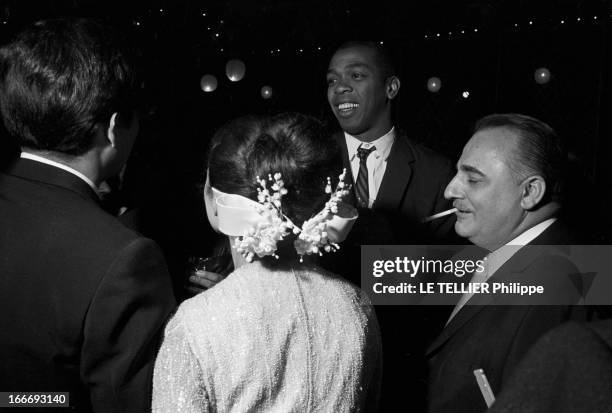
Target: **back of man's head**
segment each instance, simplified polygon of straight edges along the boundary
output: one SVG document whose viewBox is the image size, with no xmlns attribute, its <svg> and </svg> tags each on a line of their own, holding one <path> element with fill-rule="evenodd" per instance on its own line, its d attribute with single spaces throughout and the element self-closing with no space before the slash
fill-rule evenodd
<svg viewBox="0 0 612 413">
<path fill-rule="evenodd" d="M 520 114 L 513 113 L 495 114 L 486 116 L 477 121 L 473 133 L 492 128 L 505 128 L 515 133 L 518 139 L 515 152 L 510 161 L 510 167 L 519 181 L 529 176 L 538 175 L 543 177 L 547 187 L 542 203 L 553 201 L 560 202 L 563 194 L 564 174 L 566 166 L 566 153 L 556 132 L 547 124 L 535 118 Z"/>
<path fill-rule="evenodd" d="M 125 40 L 115 31 L 95 21 L 68 18 L 37 22 L 19 33 L 11 42 L 0 49 L 0 108 L 6 128 L 22 147 L 42 151 L 49 151 L 74 156 L 80 155 L 92 148 L 97 125 L 107 125 L 114 112 L 119 114 L 118 121 L 129 124 L 137 106 L 137 83 L 134 69 L 130 62 Z"/>
</svg>

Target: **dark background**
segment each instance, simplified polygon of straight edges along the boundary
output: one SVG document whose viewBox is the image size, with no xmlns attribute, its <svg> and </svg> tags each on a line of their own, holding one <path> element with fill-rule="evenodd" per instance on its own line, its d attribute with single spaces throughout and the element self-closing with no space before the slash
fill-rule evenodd
<svg viewBox="0 0 612 413">
<path fill-rule="evenodd" d="M 205 148 L 210 135 L 223 123 L 240 115 L 300 111 L 317 116 L 334 128 L 335 122 L 327 105 L 325 74 L 329 58 L 338 44 L 347 39 L 369 39 L 384 42 L 395 54 L 402 83 L 396 111 L 396 123 L 414 138 L 456 160 L 475 120 L 492 112 L 521 112 L 544 120 L 556 129 L 570 149 L 572 189 L 568 210 L 574 226 L 595 243 L 611 243 L 612 233 L 608 218 L 612 115 L 610 32 L 612 9 L 610 1 L 528 0 L 456 1 L 334 1 L 310 0 L 252 1 L 244 0 L 92 1 L 44 0 L 38 1 L 0 0 L 0 41 L 6 42 L 15 31 L 36 19 L 67 15 L 100 17 L 133 33 L 141 55 L 144 72 L 143 88 L 147 105 L 139 139 L 126 174 L 126 185 L 133 204 L 140 206 L 143 232 L 159 241 L 168 253 L 171 266 L 179 266 L 187 255 L 206 255 L 211 245 L 201 194 Z M 235 57 L 246 64 L 246 76 L 240 82 L 230 82 L 225 75 L 225 63 Z M 200 88 L 200 79 L 205 73 L 217 76 L 218 88 L 206 94 Z M 534 71 L 545 66 L 552 73 L 549 83 L 541 85 L 534 81 Z M 434 75 L 440 78 L 443 85 L 437 94 L 427 91 L 427 80 Z M 265 101 L 259 91 L 265 85 L 273 87 L 273 96 Z"/>
</svg>

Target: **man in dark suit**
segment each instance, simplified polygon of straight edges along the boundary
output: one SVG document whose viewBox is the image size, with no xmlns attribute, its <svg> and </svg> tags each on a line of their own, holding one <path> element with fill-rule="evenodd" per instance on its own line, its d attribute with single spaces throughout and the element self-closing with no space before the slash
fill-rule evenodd
<svg viewBox="0 0 612 413">
<path fill-rule="evenodd" d="M 502 391 L 507 378 L 532 344 L 546 331 L 567 320 L 584 318 L 585 312 L 573 306 L 581 296 L 571 277 L 579 271 L 563 254 L 563 246 L 572 244 L 572 238 L 557 217 L 560 207 L 560 195 L 564 156 L 555 132 L 546 124 L 530 117 L 516 114 L 489 115 L 479 121 L 457 164 L 458 171 L 444 192 L 458 210 L 455 228 L 458 234 L 487 251 L 485 270 L 482 274 L 475 273 L 470 283 L 518 283 L 543 286 L 546 293 L 533 302 L 510 294 L 462 294 L 445 328 L 428 349 L 430 369 L 429 386 L 429 412 L 484 412 L 487 407 L 474 376 L 474 370 L 483 369 L 494 392 Z M 536 245 L 560 246 L 542 248 Z"/>
<path fill-rule="evenodd" d="M 424 224 L 423 220 L 427 217 L 450 208 L 450 203 L 443 196 L 444 189 L 454 173 L 451 162 L 438 154 L 411 141 L 394 127 L 392 116 L 392 106 L 401 86 L 388 52 L 376 43 L 355 41 L 342 44 L 330 60 L 327 73 L 327 99 L 342 131 L 334 135 L 341 149 L 344 164 L 352 184 L 352 201 L 359 211 L 359 217 L 340 251 L 333 256 L 323 258 L 329 268 L 356 283 L 360 283 L 360 249 L 362 245 L 454 243 L 453 215 Z M 403 406 L 407 398 L 414 400 L 425 393 L 426 372 L 424 354 L 426 345 L 442 327 L 448 315 L 447 308 L 438 309 L 409 306 L 378 306 L 377 313 L 381 326 L 385 359 L 382 404 L 384 409 L 391 411 L 397 406 Z"/>
<path fill-rule="evenodd" d="M 354 201 L 362 216 L 353 232 L 360 235 L 360 243 L 398 244 L 421 243 L 447 241 L 453 234 L 454 217 L 450 216 L 424 225 L 421 221 L 429 216 L 449 208 L 451 204 L 443 197 L 443 191 L 453 174 L 452 163 L 440 155 L 409 140 L 407 136 L 396 131 L 392 119 L 392 104 L 400 89 L 400 82 L 388 53 L 381 47 L 373 42 L 348 42 L 339 47 L 331 59 L 327 74 L 327 97 L 332 110 L 338 121 L 342 131 L 335 136 L 342 150 L 344 164 L 353 184 Z"/>
<path fill-rule="evenodd" d="M 128 157 L 139 126 L 135 112 L 139 85 L 129 62 L 124 40 L 111 30 L 97 23 L 82 19 L 59 19 L 39 22 L 25 29 L 9 44 L 0 49 L 0 103 L 4 123 L 9 133 L 20 142 L 22 153 L 0 175 L 0 336 L 0 390 L 12 392 L 69 392 L 70 404 L 76 411 L 121 412 L 150 411 L 152 369 L 160 334 L 175 302 L 165 262 L 157 244 L 128 229 L 102 210 L 96 189 L 101 182 L 118 173 Z"/>
</svg>

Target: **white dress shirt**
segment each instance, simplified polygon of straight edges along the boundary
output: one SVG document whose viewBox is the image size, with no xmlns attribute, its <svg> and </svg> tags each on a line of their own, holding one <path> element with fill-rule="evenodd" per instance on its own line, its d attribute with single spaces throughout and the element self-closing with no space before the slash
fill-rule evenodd
<svg viewBox="0 0 612 413">
<path fill-rule="evenodd" d="M 90 186 L 94 191 L 94 192 L 98 193 L 97 187 L 95 185 L 92 180 L 80 172 L 66 165 L 49 159 L 41 156 L 26 152 L 22 151 L 20 157 L 24 159 L 27 159 L 42 163 L 59 168 L 76 176 L 82 180 Z"/>
<path fill-rule="evenodd" d="M 497 270 L 524 246 L 528 244 L 541 234 L 551 225 L 557 220 L 553 217 L 546 220 L 530 228 L 501 247 L 485 256 L 485 270 L 481 273 L 474 273 L 469 283 L 481 283 L 485 282 L 494 275 Z M 447 323 L 452 319 L 472 296 L 472 292 L 465 292 L 456 305 Z"/>
<path fill-rule="evenodd" d="M 368 157 L 366 163 L 368 170 L 368 183 L 369 197 L 368 208 L 371 208 L 376 198 L 386 169 L 388 157 L 395 139 L 395 133 L 393 126 L 391 130 L 384 135 L 369 143 L 361 141 L 355 137 L 345 132 L 345 137 L 351 169 L 355 185 L 358 176 L 360 160 L 357 154 L 357 148 L 362 147 L 368 149 L 373 146 L 377 147 Z"/>
</svg>

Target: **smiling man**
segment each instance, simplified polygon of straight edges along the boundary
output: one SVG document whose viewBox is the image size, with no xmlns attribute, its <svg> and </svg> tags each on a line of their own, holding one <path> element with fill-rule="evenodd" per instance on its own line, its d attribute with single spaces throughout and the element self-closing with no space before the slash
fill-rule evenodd
<svg viewBox="0 0 612 413">
<path fill-rule="evenodd" d="M 545 332 L 568 319 L 584 319 L 584 312 L 571 305 L 577 302 L 579 294 L 570 277 L 579 271 L 563 254 L 563 245 L 572 245 L 572 237 L 556 217 L 561 205 L 562 180 L 565 157 L 558 138 L 552 128 L 537 119 L 517 114 L 494 114 L 477 121 L 474 134 L 465 146 L 457 165 L 457 173 L 446 189 L 445 195 L 457 209 L 456 233 L 488 251 L 484 274 L 475 274 L 471 282 L 516 282 L 542 286 L 548 295 L 535 302 L 517 304 L 512 297 L 500 294 L 484 297 L 467 293 L 461 297 L 443 331 L 428 349 L 429 366 L 429 412 L 480 412 L 487 408 L 474 376 L 474 370 L 483 369 L 495 394 L 502 390 L 508 377 L 531 345 Z M 561 246 L 540 248 L 527 245 Z"/>
<path fill-rule="evenodd" d="M 548 142 L 531 139 L 530 128 L 537 128 L 542 135 L 554 135 L 552 129 L 534 119 L 519 115 L 496 115 L 481 119 L 476 128 L 476 132 L 465 147 L 458 163 L 458 172 L 446 189 L 445 196 L 453 201 L 453 205 L 458 209 L 455 229 L 460 236 L 467 238 L 474 244 L 493 251 L 535 226 L 542 223 L 538 230 L 538 235 L 556 221 L 553 217 L 560 207 L 558 200 L 560 168 L 562 153 L 555 141 Z M 543 153 L 547 148 L 549 153 Z"/>
<path fill-rule="evenodd" d="M 332 58 L 329 67 L 327 76 L 328 90 L 328 101 L 342 128 L 348 136 L 361 142 L 370 144 L 376 141 L 380 142 L 380 138 L 392 135 L 391 102 L 399 93 L 400 82 L 389 59 L 384 52 L 372 43 L 351 42 L 345 44 L 338 49 Z"/>
<path fill-rule="evenodd" d="M 343 150 L 343 159 L 354 185 L 355 205 L 361 209 L 361 215 L 370 215 L 367 210 L 375 211 L 378 216 L 376 228 L 370 228 L 369 234 L 377 238 L 376 242 L 385 244 L 424 243 L 434 240 L 447 240 L 448 235 L 452 234 L 453 216 L 434 221 L 426 226 L 421 225 L 423 218 L 451 207 L 443 196 L 443 191 L 452 176 L 452 167 L 449 161 L 432 151 L 415 144 L 394 128 L 392 117 L 392 105 L 400 90 L 400 82 L 388 53 L 379 45 L 373 42 L 359 42 L 354 41 L 342 44 L 330 60 L 327 73 L 327 97 L 331 108 L 343 132 L 336 135 Z"/>
<path fill-rule="evenodd" d="M 352 42 L 341 44 L 331 58 L 327 73 L 327 99 L 342 131 L 334 136 L 342 148 L 343 160 L 353 184 L 353 201 L 359 210 L 359 217 L 341 250 L 330 259 L 326 257 L 328 268 L 359 284 L 361 245 L 451 243 L 457 242 L 453 228 L 455 219 L 453 215 L 422 225 L 422 219 L 452 207 L 442 194 L 453 173 L 451 161 L 413 142 L 395 128 L 392 116 L 393 103 L 400 90 L 400 82 L 388 53 L 380 45 L 373 42 Z M 405 406 L 405 400 L 410 399 L 415 412 L 423 408 L 419 403 L 425 393 L 426 372 L 424 355 L 426 346 L 443 327 L 449 313 L 419 306 L 385 306 L 377 308 L 383 339 L 385 358 L 383 385 L 383 411 Z"/>
</svg>

